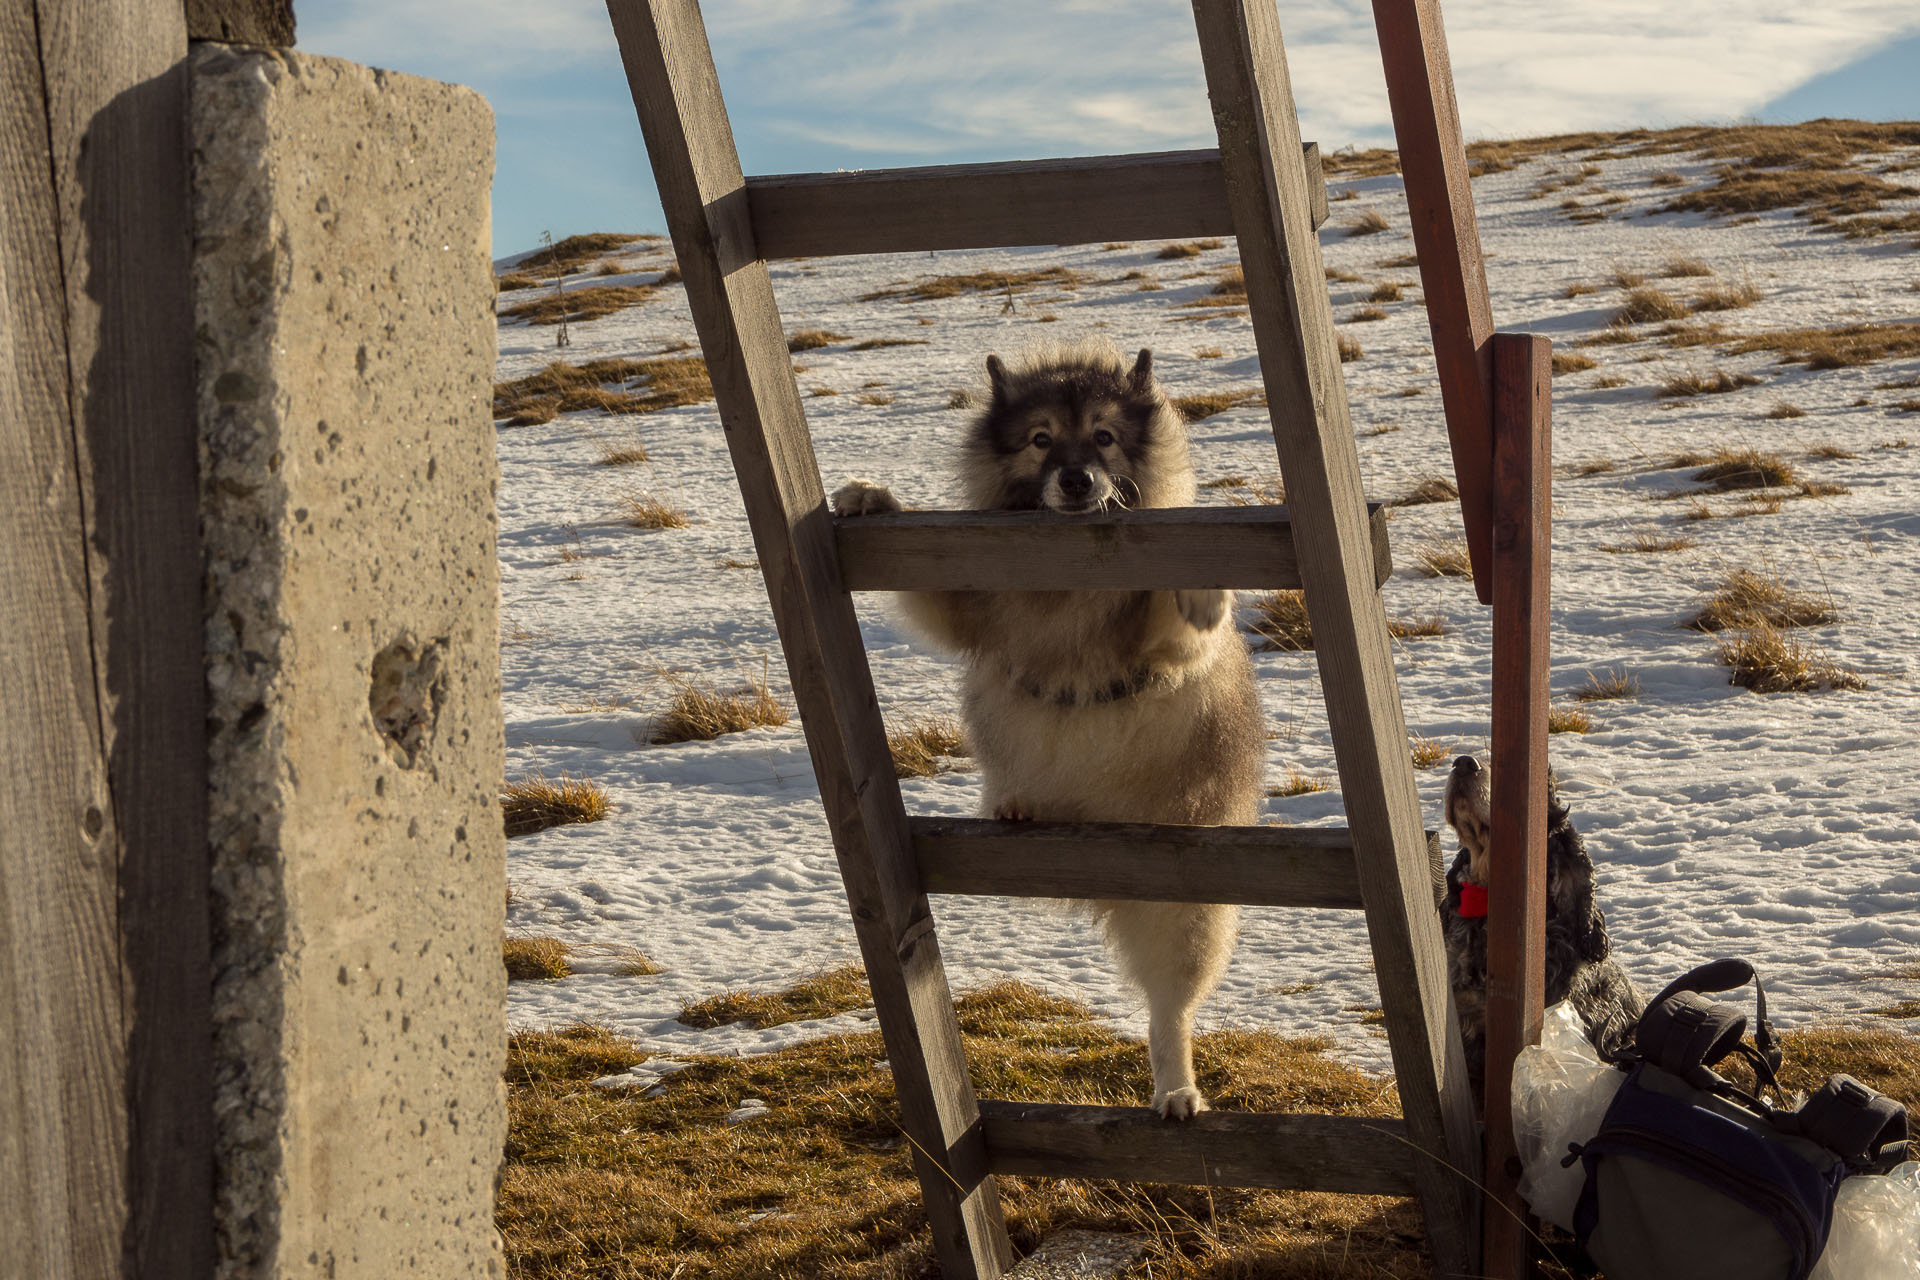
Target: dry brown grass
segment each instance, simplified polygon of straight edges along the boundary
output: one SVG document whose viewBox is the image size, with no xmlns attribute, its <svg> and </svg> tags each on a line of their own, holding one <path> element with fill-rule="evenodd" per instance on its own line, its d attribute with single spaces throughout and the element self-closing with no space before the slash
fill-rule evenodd
<svg viewBox="0 0 1920 1280">
<path fill-rule="evenodd" d="M 1661 265 L 1660 274 L 1667 278 L 1693 278 L 1708 277 L 1715 274 L 1712 268 L 1700 259 L 1677 254 L 1667 256 Z"/>
<path fill-rule="evenodd" d="M 1218 347 L 1207 346 L 1196 348 L 1193 352 L 1194 359 L 1221 359 L 1225 354 L 1224 350 Z"/>
<path fill-rule="evenodd" d="M 1773 571 L 1741 568 L 1730 573 L 1707 597 L 1701 609 L 1681 624 L 1688 629 L 1709 633 L 1742 628 L 1783 628 L 1822 625 L 1836 621 L 1838 615 L 1830 599 L 1818 598 L 1791 590 Z"/>
<path fill-rule="evenodd" d="M 897 396 L 886 392 L 861 392 L 854 397 L 857 402 L 868 406 L 882 407 L 896 403 Z"/>
<path fill-rule="evenodd" d="M 1202 245 L 1194 242 L 1166 244 L 1156 252 L 1155 257 L 1162 260 L 1174 260 L 1197 257 L 1203 252 Z"/>
<path fill-rule="evenodd" d="M 1592 721 L 1590 716 L 1577 708 L 1549 708 L 1547 722 L 1548 734 L 1570 733 L 1585 734 L 1591 731 Z"/>
<path fill-rule="evenodd" d="M 649 457 L 643 443 L 637 440 L 622 442 L 607 441 L 603 440 L 600 444 L 600 454 L 596 461 L 598 465 L 611 466 L 631 465 L 648 461 Z"/>
<path fill-rule="evenodd" d="M 1355 283 L 1364 282 L 1364 277 L 1357 273 L 1343 269 L 1331 267 L 1323 267 L 1324 278 L 1330 282 Z"/>
<path fill-rule="evenodd" d="M 1910 197 L 1914 190 L 1869 173 L 1844 168 L 1804 167 L 1785 169 L 1724 165 L 1716 168 L 1714 184 L 1678 194 L 1656 207 L 1655 212 L 1700 212 L 1716 216 L 1730 216 L 1789 208 L 1818 222 L 1876 211 L 1886 200 Z"/>
<path fill-rule="evenodd" d="M 809 329 L 797 331 L 787 338 L 787 349 L 791 353 L 817 349 L 836 343 L 848 341 L 850 336 L 826 329 Z"/>
<path fill-rule="evenodd" d="M 666 1077 L 658 1090 L 597 1091 L 589 1083 L 644 1061 L 644 1051 L 600 1027 L 517 1033 L 510 1041 L 507 1077 L 510 1126 L 497 1213 L 509 1274 L 520 1280 L 662 1280 L 675 1274 L 723 1280 L 830 1276 L 838 1280 L 899 1280 L 932 1272 L 936 1265 L 879 1032 L 811 1040 L 774 1054 L 704 1059 Z M 1284 1275 L 1326 1280 L 1408 1280 L 1430 1274 L 1415 1202 L 1376 1197 L 1002 1177 L 998 1185 L 1017 1254 L 1062 1225 L 1138 1233 L 1152 1241 L 1146 1263 L 1159 1280 Z M 1012 982 L 961 995 L 955 1003 L 977 1090 L 985 1096 L 1140 1105 L 1152 1092 L 1144 1044 L 1119 1036 L 1082 1006 Z M 1329 1057 L 1330 1040 L 1230 1029 L 1200 1036 L 1195 1047 L 1199 1084 L 1222 1109 L 1380 1115 L 1398 1112 L 1394 1087 Z M 747 1096 L 768 1101 L 765 1118 L 730 1126 L 724 1119 Z"/>
<path fill-rule="evenodd" d="M 634 491 L 622 495 L 619 519 L 626 526 L 646 530 L 661 530 L 687 527 L 690 522 L 686 511 L 674 503 L 651 491 Z"/>
<path fill-rule="evenodd" d="M 1722 394 L 1761 384 L 1763 379 L 1747 373 L 1729 373 L 1724 370 L 1716 370 L 1706 375 L 1694 370 L 1688 372 L 1663 381 L 1656 390 L 1656 395 L 1663 398 L 1687 397 L 1702 394 Z"/>
<path fill-rule="evenodd" d="M 1243 491 L 1227 494 L 1229 504 L 1240 506 L 1262 505 L 1277 506 L 1286 504 L 1287 498 L 1284 480 L 1279 474 L 1268 477 L 1248 479 L 1241 478 L 1235 487 Z"/>
<path fill-rule="evenodd" d="M 568 948 L 561 940 L 550 937 L 516 937 L 504 939 L 503 961 L 509 981 L 553 980 L 570 976 L 575 972 L 568 962 Z"/>
<path fill-rule="evenodd" d="M 763 727 L 779 727 L 789 722 L 791 712 L 773 696 L 763 677 L 749 682 L 744 690 L 725 693 L 682 677 L 668 676 L 677 691 L 667 709 L 653 723 L 648 740 L 657 745 L 712 740 L 723 735 Z"/>
<path fill-rule="evenodd" d="M 734 990 L 684 1006 L 676 1020 L 692 1028 L 707 1029 L 741 1022 L 757 1029 L 818 1019 L 869 1007 L 873 997 L 862 966 L 850 964 L 816 973 L 777 993 L 765 994 Z"/>
<path fill-rule="evenodd" d="M 1376 208 L 1369 207 L 1354 221 L 1346 225 L 1346 233 L 1350 237 L 1376 234 L 1390 230 L 1390 224 L 1384 215 Z"/>
<path fill-rule="evenodd" d="M 1806 416 L 1805 411 L 1790 403 L 1782 401 L 1773 405 L 1763 417 L 1769 420 L 1782 420 L 1798 418 Z"/>
<path fill-rule="evenodd" d="M 1749 280 L 1742 280 L 1739 284 L 1713 287 L 1702 291 L 1689 300 L 1690 308 L 1696 312 L 1710 312 L 1743 309 L 1761 300 L 1764 296 L 1763 291 Z"/>
<path fill-rule="evenodd" d="M 1287 797 L 1324 792 L 1331 789 L 1332 783 L 1325 775 L 1311 775 L 1304 773 L 1294 766 L 1289 766 L 1285 778 L 1280 782 L 1267 788 L 1268 797 Z"/>
<path fill-rule="evenodd" d="M 1446 762 L 1454 755 L 1451 744 L 1417 735 L 1411 735 L 1409 741 L 1411 762 L 1415 768 L 1428 768 Z"/>
<path fill-rule="evenodd" d="M 1570 300 L 1601 291 L 1600 286 L 1585 282 L 1571 282 L 1564 287 L 1562 293 L 1563 298 Z"/>
<path fill-rule="evenodd" d="M 590 779 L 562 774 L 556 779 L 536 773 L 504 783 L 500 795 L 505 832 L 509 837 L 525 835 L 556 826 L 603 821 L 611 812 L 611 801 L 607 793 Z"/>
<path fill-rule="evenodd" d="M 1826 329 L 1792 329 L 1726 337 L 1734 353 L 1765 351 L 1778 353 L 1782 363 L 1804 363 L 1814 370 L 1852 367 L 1889 359 L 1920 355 L 1920 322 L 1899 322 L 1886 324 L 1858 323 Z"/>
<path fill-rule="evenodd" d="M 567 237 L 535 251 L 520 262 L 520 269 L 533 269 L 545 272 L 574 272 L 594 263 L 616 250 L 651 237 L 613 233 L 590 233 Z"/>
<path fill-rule="evenodd" d="M 1364 357 L 1365 353 L 1362 344 L 1356 339 L 1344 333 L 1338 333 L 1336 338 L 1337 352 L 1341 363 L 1351 363 Z"/>
<path fill-rule="evenodd" d="M 1814 458 L 1836 460 L 1854 460 L 1860 457 L 1857 453 L 1831 442 L 1822 442 L 1811 445 L 1807 451 L 1809 457 Z M 1781 415 L 1787 417 L 1805 416 L 1796 409 L 1796 413 Z"/>
<path fill-rule="evenodd" d="M 1433 614 L 1423 618 L 1387 618 L 1388 635 L 1396 639 L 1437 638 L 1448 634 L 1450 630 L 1441 614 Z"/>
<path fill-rule="evenodd" d="M 1380 321 L 1388 319 L 1388 313 L 1380 307 L 1369 305 L 1355 309 L 1346 317 L 1343 323 L 1362 323 Z"/>
<path fill-rule="evenodd" d="M 502 318 L 522 320 L 529 324 L 552 325 L 562 321 L 583 322 L 611 315 L 644 302 L 656 292 L 653 285 L 583 285 L 575 288 L 544 291 L 535 296 L 501 309 L 499 314 Z"/>
<path fill-rule="evenodd" d="M 1656 287 L 1646 286 L 1630 290 L 1611 322 L 1616 326 L 1626 326 L 1657 321 L 1668 321 L 1680 319 L 1691 313 L 1688 304 Z"/>
<path fill-rule="evenodd" d="M 1795 488 L 1795 495 L 1800 497 L 1819 498 L 1841 496 L 1851 492 L 1850 487 L 1843 483 L 1835 482 L 1803 481 Z"/>
<path fill-rule="evenodd" d="M 978 403 L 975 393 L 965 388 L 951 393 L 946 403 L 948 409 L 957 410 L 971 408 Z"/>
<path fill-rule="evenodd" d="M 1470 577 L 1472 572 L 1467 545 L 1463 538 L 1431 543 L 1419 551 L 1416 557 L 1416 567 L 1425 577 Z"/>
<path fill-rule="evenodd" d="M 1242 405 L 1257 403 L 1263 399 L 1263 392 L 1256 387 L 1171 398 L 1171 402 L 1187 421 L 1194 422 L 1222 413 Z"/>
<path fill-rule="evenodd" d="M 496 283 L 497 292 L 507 292 L 540 286 L 543 282 L 538 276 L 517 272 L 512 272 L 497 278 Z"/>
<path fill-rule="evenodd" d="M 1579 477 L 1588 477 L 1596 475 L 1615 473 L 1618 469 L 1618 465 L 1614 460 L 1605 458 L 1587 459 L 1574 465 L 1570 468 L 1570 474 Z"/>
<path fill-rule="evenodd" d="M 1602 673 L 1591 671 L 1587 672 L 1587 684 L 1573 694 L 1575 701 L 1588 702 L 1632 699 L 1639 696 L 1642 687 L 1637 679 L 1622 666 Z"/>
<path fill-rule="evenodd" d="M 1457 487 L 1453 481 L 1444 477 L 1430 476 L 1422 479 L 1409 491 L 1389 501 L 1389 506 L 1403 506 L 1424 505 L 1458 501 L 1459 495 Z"/>
<path fill-rule="evenodd" d="M 1708 484 L 1712 490 L 1720 492 L 1784 486 L 1797 483 L 1800 477 L 1792 465 L 1775 453 L 1764 452 L 1750 448 L 1720 449 L 1708 454 L 1684 454 L 1674 460 L 1676 466 L 1697 467 L 1692 476 L 1694 480 Z"/>
<path fill-rule="evenodd" d="M 1313 639 L 1310 621 L 1301 590 L 1294 589 L 1266 592 L 1254 601 L 1256 616 L 1252 630 L 1263 639 L 1263 648 L 1284 651 L 1309 651 L 1313 649 Z"/>
<path fill-rule="evenodd" d="M 616 358 L 593 360 L 577 366 L 558 360 L 536 373 L 494 386 L 493 415 L 511 425 L 530 425 L 551 421 L 561 413 L 595 409 L 611 414 L 635 414 L 709 401 L 714 397 L 705 362 L 700 357 L 668 357 L 643 360 Z"/>
<path fill-rule="evenodd" d="M 1402 300 L 1404 286 L 1398 282 L 1382 282 L 1374 287 L 1368 294 L 1368 300 L 1374 303 L 1397 302 Z"/>
<path fill-rule="evenodd" d="M 970 294 L 1018 294 L 1043 286 L 1070 289 L 1077 288 L 1081 282 L 1080 274 L 1066 267 L 1055 266 L 1025 271 L 988 271 L 932 277 L 909 284 L 862 294 L 861 301 L 898 299 L 904 302 L 934 300 Z"/>
<path fill-rule="evenodd" d="M 888 734 L 888 742 L 896 777 L 903 779 L 913 777 L 930 777 L 951 768 L 951 758 L 971 756 L 961 724 L 954 717 L 941 715 L 915 718 Z"/>
<path fill-rule="evenodd" d="M 1610 374 L 1598 377 L 1588 384 L 1590 389 L 1608 389 L 1620 387 L 1627 384 L 1627 379 L 1619 375 Z"/>
<path fill-rule="evenodd" d="M 1644 273 L 1627 269 L 1617 265 L 1612 268 L 1609 277 L 1609 283 L 1615 288 L 1630 291 L 1646 285 L 1647 278 Z"/>
<path fill-rule="evenodd" d="M 1598 361 L 1585 353 L 1555 350 L 1551 356 L 1552 371 L 1555 376 L 1583 371 L 1597 367 Z"/>
<path fill-rule="evenodd" d="M 930 340 L 890 337 L 883 337 L 863 340 L 854 344 L 850 349 L 854 351 L 864 351 L 914 345 L 930 345 Z"/>
<path fill-rule="evenodd" d="M 1745 629 L 1721 644 L 1716 654 L 1717 660 L 1731 669 L 1730 683 L 1759 693 L 1810 692 L 1825 689 L 1861 690 L 1868 687 L 1858 674 L 1846 668 L 1817 657 L 1807 645 L 1765 624 Z"/>
</svg>

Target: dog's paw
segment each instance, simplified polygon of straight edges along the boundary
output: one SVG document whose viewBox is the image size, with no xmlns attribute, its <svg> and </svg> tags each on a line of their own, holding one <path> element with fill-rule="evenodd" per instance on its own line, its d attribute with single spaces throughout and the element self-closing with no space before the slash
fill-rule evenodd
<svg viewBox="0 0 1920 1280">
<path fill-rule="evenodd" d="M 902 506 L 887 488 L 861 479 L 851 478 L 832 495 L 831 502 L 834 513 L 841 516 L 858 516 L 902 511 Z"/>
<path fill-rule="evenodd" d="M 992 811 L 992 816 L 995 820 L 1012 821 L 1032 821 L 1032 815 L 1025 805 L 1017 799 L 1010 798 L 995 805 Z"/>
<path fill-rule="evenodd" d="M 1152 1105 L 1162 1118 L 1181 1121 L 1188 1120 L 1200 1113 L 1211 1109 L 1197 1087 L 1191 1085 L 1157 1094 Z"/>
<path fill-rule="evenodd" d="M 1198 631 L 1210 631 L 1226 618 L 1229 606 L 1230 593 L 1224 590 L 1213 589 L 1209 590 L 1179 590 L 1175 592 L 1176 604 L 1183 618 Z"/>
</svg>

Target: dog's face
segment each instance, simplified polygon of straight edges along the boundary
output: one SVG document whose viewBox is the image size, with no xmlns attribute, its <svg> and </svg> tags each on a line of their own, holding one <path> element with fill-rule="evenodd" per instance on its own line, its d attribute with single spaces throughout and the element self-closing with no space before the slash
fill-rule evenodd
<svg viewBox="0 0 1920 1280">
<path fill-rule="evenodd" d="M 1108 361 L 1068 358 L 1009 371 L 997 356 L 988 356 L 991 405 L 973 424 L 966 472 L 970 497 L 976 506 L 1001 509 L 1049 509 L 1073 515 L 1116 506 L 1156 505 L 1152 477 L 1157 455 L 1166 449 L 1170 410 L 1152 375 L 1150 351 L 1142 350 L 1130 371 Z"/>
<path fill-rule="evenodd" d="M 1455 830 L 1462 848 L 1469 854 L 1468 876 L 1476 884 L 1486 886 L 1489 868 L 1491 817 L 1490 810 L 1490 770 L 1483 768 L 1471 755 L 1457 758 L 1449 777 L 1444 798 L 1445 821 Z"/>
</svg>

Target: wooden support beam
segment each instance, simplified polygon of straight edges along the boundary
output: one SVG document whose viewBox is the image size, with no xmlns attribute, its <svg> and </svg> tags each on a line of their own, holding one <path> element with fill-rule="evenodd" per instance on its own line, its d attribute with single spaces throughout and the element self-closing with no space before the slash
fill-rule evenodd
<svg viewBox="0 0 1920 1280">
<path fill-rule="evenodd" d="M 793 375 L 768 272 L 754 239 L 744 181 L 696 0 L 608 0 L 608 6 L 721 415 L 792 682 L 894 1075 L 902 1126 L 911 1142 L 943 1275 L 956 1280 L 998 1277 L 1012 1262 L 1001 1207 L 988 1167 L 970 1075 L 926 897 L 920 887 L 905 815 L 853 603 L 841 579 L 834 529 Z"/>
<path fill-rule="evenodd" d="M 1401 1119 L 1303 1114 L 1259 1114 L 1209 1110 L 1183 1122 L 1169 1122 L 1149 1108 L 1063 1105 L 987 1100 L 980 1103 L 990 1163 L 996 1173 L 1160 1183 L 1318 1190 L 1343 1193 L 1406 1196 L 1414 1192 L 1413 1164 Z"/>
<path fill-rule="evenodd" d="M 1363 905 L 1354 868 L 1350 833 L 1340 828 L 1204 827 L 1116 823 L 1070 823 L 915 817 L 909 819 L 924 889 L 930 893 L 1186 902 L 1357 909 Z M 1428 832 L 1428 850 L 1436 880 L 1441 872 L 1439 833 Z"/>
<path fill-rule="evenodd" d="M 1303 172 L 1295 161 L 1301 143 L 1274 0 L 1193 0 L 1202 56 L 1222 151 L 1269 405 L 1297 543 L 1303 550 L 1301 572 L 1360 881 L 1415 1175 L 1438 1275 L 1472 1275 L 1477 1261 L 1480 1142 L 1448 980 L 1404 718 L 1384 614 L 1375 589 L 1359 466 L 1317 236 L 1312 229 Z"/>
<path fill-rule="evenodd" d="M 1546 890 L 1547 773 L 1551 504 L 1551 342 L 1538 335 L 1501 333 L 1494 336 L 1494 516 L 1492 534 L 1493 621 L 1491 755 L 1491 837 L 1486 991 L 1485 1160 L 1488 1205 L 1483 1224 L 1483 1267 L 1492 1280 L 1518 1280 L 1532 1274 L 1525 1205 L 1518 1195 L 1510 1104 L 1512 1064 L 1521 1048 L 1539 1041 L 1543 1015 Z"/>
<path fill-rule="evenodd" d="M 1233 225 L 1217 150 L 1191 151 L 752 177 L 746 179 L 756 246 L 767 259 L 1032 245 L 1071 244 L 1233 235 Z M 1303 146 L 1318 227 L 1328 219 L 1328 204 L 1317 143 Z"/>
<path fill-rule="evenodd" d="M 834 530 L 845 587 L 857 591 L 940 590 L 1125 590 L 1297 588 L 1302 584 L 1295 539 L 1286 507 L 1253 507 L 1148 509 L 1083 516 L 1064 516 L 1050 512 L 919 511 L 836 519 Z M 1370 573 L 1375 590 L 1393 573 L 1385 512 L 1375 503 L 1365 526 L 1371 553 Z"/>
<path fill-rule="evenodd" d="M 1439 0 L 1374 0 L 1374 9 L 1409 212 L 1477 592 L 1483 605 L 1493 603 L 1490 551 L 1492 508 L 1492 373 L 1490 349 L 1493 322 Z"/>
</svg>

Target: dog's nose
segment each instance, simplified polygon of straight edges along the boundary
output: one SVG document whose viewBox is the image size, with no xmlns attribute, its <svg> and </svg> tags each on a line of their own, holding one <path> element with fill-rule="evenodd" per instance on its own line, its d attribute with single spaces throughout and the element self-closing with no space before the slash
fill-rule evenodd
<svg viewBox="0 0 1920 1280">
<path fill-rule="evenodd" d="M 1467 774 L 1478 772 L 1480 767 L 1476 759 L 1471 756 L 1464 755 L 1457 758 L 1453 766 L 1453 772 Z"/>
<path fill-rule="evenodd" d="M 1063 494 L 1074 497 L 1083 497 L 1091 492 L 1093 485 L 1092 475 L 1085 469 L 1076 467 L 1063 467 L 1059 473 L 1059 484 Z"/>
</svg>

